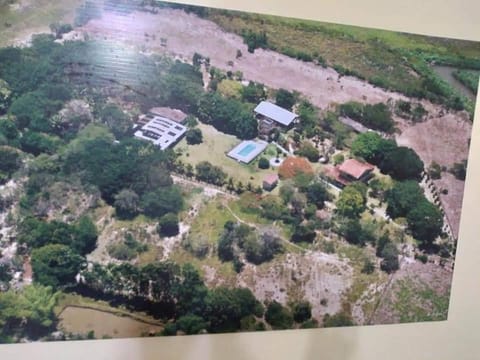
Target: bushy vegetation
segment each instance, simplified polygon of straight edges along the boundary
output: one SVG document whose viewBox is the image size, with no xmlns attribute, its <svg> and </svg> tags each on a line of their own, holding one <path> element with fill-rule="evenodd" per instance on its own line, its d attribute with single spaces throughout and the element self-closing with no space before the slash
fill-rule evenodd
<svg viewBox="0 0 480 360">
<path fill-rule="evenodd" d="M 200 121 L 212 125 L 219 130 L 226 133 L 235 135 L 242 139 L 249 139 L 254 138 L 257 134 L 257 122 L 250 110 L 243 104 L 236 100 L 225 98 L 216 93 L 205 93 L 198 102 L 198 111 L 197 115 Z"/>
<path fill-rule="evenodd" d="M 97 233 L 96 227 L 88 217 L 82 217 L 74 224 L 69 224 L 54 220 L 49 222 L 32 217 L 27 217 L 19 224 L 18 235 L 18 241 L 33 249 L 42 247 L 51 244 L 58 244 L 65 245 L 72 249 L 79 254 L 84 255 L 89 253 L 96 247 Z"/>
<path fill-rule="evenodd" d="M 50 287 L 35 284 L 26 286 L 20 290 L 11 290 L 4 292 L 0 292 L 0 323 L 0 342 L 5 343 L 17 341 L 26 336 L 33 339 L 37 339 L 45 335 L 54 328 L 56 320 L 54 309 L 58 300 L 58 294 Z"/>
<path fill-rule="evenodd" d="M 387 133 L 391 133 L 395 130 L 391 112 L 386 104 L 378 103 L 373 105 L 367 104 L 363 104 L 356 102 L 349 102 L 339 106 L 340 115 L 348 117 L 361 123 L 369 128 L 382 131 Z"/>
<path fill-rule="evenodd" d="M 203 135 L 200 129 L 196 128 L 195 128 L 187 130 L 185 135 L 187 143 L 190 145 L 194 145 L 199 144 L 203 142 Z"/>
<path fill-rule="evenodd" d="M 289 309 L 283 306 L 279 303 L 273 300 L 268 306 L 265 314 L 265 318 L 267 322 L 271 325 L 273 329 L 288 329 L 292 327 L 293 323 L 293 317 Z"/>
<path fill-rule="evenodd" d="M 453 76 L 472 91 L 475 94 L 477 94 L 478 90 L 479 79 L 480 75 L 480 71 L 479 71 L 457 70 L 453 72 Z"/>
<path fill-rule="evenodd" d="M 123 241 L 118 243 L 112 244 L 108 246 L 107 250 L 110 256 L 118 260 L 122 260 L 127 261 L 134 259 L 137 255 L 147 250 L 148 248 L 146 244 L 142 244 L 134 238 L 131 233 L 126 233 Z"/>
<path fill-rule="evenodd" d="M 250 53 L 253 53 L 255 49 L 260 48 L 266 48 L 268 43 L 267 34 L 264 32 L 257 33 L 253 31 L 246 29 L 241 32 L 241 34 L 244 40 L 244 42 L 247 46 Z"/>
<path fill-rule="evenodd" d="M 415 181 L 404 181 L 395 183 L 392 189 L 387 192 L 386 197 L 388 204 L 387 213 L 394 218 L 401 217 L 406 217 L 408 226 L 411 231 L 413 236 L 421 242 L 423 246 L 427 247 L 431 246 L 436 237 L 441 234 L 443 225 L 443 216 L 440 210 L 433 204 L 428 201 L 425 197 L 422 190 Z"/>
<path fill-rule="evenodd" d="M 280 239 L 276 236 L 267 232 L 259 235 L 254 229 L 244 224 L 236 224 L 229 221 L 224 226 L 224 231 L 220 237 L 218 243 L 218 256 L 223 261 L 231 261 L 239 258 L 240 252 L 244 252 L 246 260 L 255 264 L 260 264 L 273 259 L 274 255 L 284 250 Z"/>
</svg>

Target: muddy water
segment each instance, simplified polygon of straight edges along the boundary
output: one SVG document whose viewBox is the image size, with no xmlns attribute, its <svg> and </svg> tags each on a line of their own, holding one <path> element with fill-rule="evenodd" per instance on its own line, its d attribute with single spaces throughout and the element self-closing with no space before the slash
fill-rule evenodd
<svg viewBox="0 0 480 360">
<path fill-rule="evenodd" d="M 115 338 L 138 337 L 152 333 L 156 333 L 162 330 L 162 326 L 148 324 L 128 317 L 124 317 L 97 310 L 74 307 L 67 307 L 61 314 L 59 328 L 66 332 L 70 332 L 76 334 L 85 334 L 92 330 L 95 332 L 95 337 L 100 338 L 107 336 Z"/>
<path fill-rule="evenodd" d="M 440 65 L 434 65 L 432 68 L 442 79 L 446 81 L 456 89 L 459 90 L 461 94 L 465 96 L 474 101 L 475 101 L 475 95 L 470 89 L 465 86 L 453 76 L 453 72 L 458 69 L 450 66 Z"/>
</svg>

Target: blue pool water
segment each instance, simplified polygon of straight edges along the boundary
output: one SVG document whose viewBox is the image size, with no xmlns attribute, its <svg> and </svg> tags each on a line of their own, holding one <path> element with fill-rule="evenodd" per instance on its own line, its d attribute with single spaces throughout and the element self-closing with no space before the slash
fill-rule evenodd
<svg viewBox="0 0 480 360">
<path fill-rule="evenodd" d="M 256 146 L 253 144 L 247 144 L 246 146 L 241 149 L 238 153 L 241 156 L 246 156 L 252 152 L 252 151 L 256 149 Z"/>
</svg>

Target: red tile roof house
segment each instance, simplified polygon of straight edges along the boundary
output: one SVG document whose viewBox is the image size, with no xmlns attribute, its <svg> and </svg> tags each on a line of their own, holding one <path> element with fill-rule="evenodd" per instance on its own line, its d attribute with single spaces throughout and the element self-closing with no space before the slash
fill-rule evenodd
<svg viewBox="0 0 480 360">
<path fill-rule="evenodd" d="M 266 175 L 263 180 L 263 189 L 267 191 L 271 191 L 272 190 L 277 186 L 279 178 L 277 174 L 268 174 L 270 175 Z"/>
<path fill-rule="evenodd" d="M 331 166 L 326 168 L 326 176 L 330 178 L 334 184 L 342 188 L 352 182 L 359 181 L 365 182 L 369 180 L 375 167 L 368 163 L 361 162 L 355 159 L 348 159 L 340 165 L 333 167 Z"/>
</svg>

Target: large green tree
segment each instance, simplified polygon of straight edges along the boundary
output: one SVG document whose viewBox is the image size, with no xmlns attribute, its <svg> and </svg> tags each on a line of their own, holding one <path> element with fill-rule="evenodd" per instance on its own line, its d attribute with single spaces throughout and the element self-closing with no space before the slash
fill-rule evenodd
<svg viewBox="0 0 480 360">
<path fill-rule="evenodd" d="M 120 109 L 117 105 L 110 103 L 103 107 L 99 115 L 101 120 L 110 130 L 115 136 L 118 139 L 125 137 L 128 133 L 132 127 L 132 122 L 127 114 Z"/>
<path fill-rule="evenodd" d="M 67 246 L 58 244 L 50 244 L 32 251 L 32 267 L 35 281 L 47 286 L 52 286 L 56 288 L 60 286 L 67 286 L 75 283 L 75 277 L 79 272 L 85 259 L 71 249 Z"/>
<path fill-rule="evenodd" d="M 273 329 L 287 329 L 292 328 L 293 324 L 293 317 L 291 313 L 288 308 L 284 307 L 279 303 L 273 300 L 268 306 L 265 314 L 265 318 L 267 322 L 271 325 Z"/>
<path fill-rule="evenodd" d="M 149 192 L 143 195 L 141 201 L 141 205 L 144 213 L 151 217 L 161 217 L 168 213 L 178 213 L 182 209 L 183 205 L 183 199 L 180 191 L 178 187 L 174 186 L 170 186 L 155 191 Z"/>
<path fill-rule="evenodd" d="M 26 286 L 20 290 L 10 290 L 6 292 L 0 292 L 0 342 L 6 341 L 10 336 L 22 336 L 26 335 L 32 338 L 36 338 L 51 330 L 56 320 L 54 309 L 58 299 L 59 294 L 54 292 L 51 287 L 46 287 L 36 284 Z"/>
<path fill-rule="evenodd" d="M 409 212 L 418 205 L 419 202 L 424 199 L 423 191 L 416 181 L 408 180 L 407 181 L 395 182 L 393 188 L 386 192 L 386 199 L 388 204 L 387 209 L 387 214 L 393 218 L 406 217 Z"/>
<path fill-rule="evenodd" d="M 366 132 L 358 135 L 353 142 L 351 146 L 351 150 L 354 155 L 363 158 L 369 162 L 378 165 L 382 162 L 387 152 L 396 147 L 395 141 L 383 139 L 380 135 L 375 132 Z"/>
<path fill-rule="evenodd" d="M 115 195 L 114 207 L 115 207 L 116 214 L 119 218 L 124 219 L 130 219 L 134 217 L 138 214 L 139 210 L 140 202 L 139 196 L 132 190 L 128 189 L 122 189 L 119 193 Z"/>
<path fill-rule="evenodd" d="M 365 205 L 366 201 L 361 192 L 353 186 L 349 185 L 344 188 L 341 193 L 338 199 L 336 204 L 337 208 L 337 212 L 341 215 L 351 218 L 355 218 L 359 217 L 361 213 L 365 210 L 366 206 Z"/>
<path fill-rule="evenodd" d="M 436 238 L 442 233 L 443 217 L 439 209 L 435 205 L 424 199 L 417 204 L 407 215 L 407 222 L 414 238 L 418 239 L 425 246 L 431 245 Z"/>
<path fill-rule="evenodd" d="M 405 180 L 412 179 L 419 180 L 424 169 L 424 164 L 415 151 L 407 147 L 400 146 L 392 149 L 386 153 L 383 160 L 380 165 L 380 169 L 385 173 L 392 176 L 395 180 Z"/>
<path fill-rule="evenodd" d="M 277 105 L 288 110 L 291 110 L 293 106 L 296 102 L 296 98 L 294 94 L 285 89 L 279 89 L 276 94 L 276 96 L 275 101 Z"/>
</svg>

